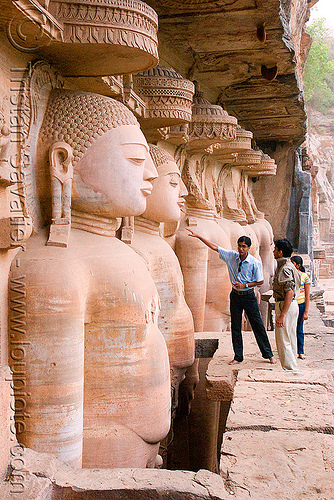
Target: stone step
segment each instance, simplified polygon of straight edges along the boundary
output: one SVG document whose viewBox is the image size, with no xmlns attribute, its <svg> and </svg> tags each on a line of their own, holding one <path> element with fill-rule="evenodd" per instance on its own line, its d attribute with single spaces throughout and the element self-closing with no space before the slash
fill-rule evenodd
<svg viewBox="0 0 334 500">
<path fill-rule="evenodd" d="M 227 424 L 228 430 L 241 429 L 258 429 L 313 430 L 319 432 L 330 432 L 334 435 L 334 426 L 332 410 L 327 388 L 320 383 L 321 375 L 318 383 L 313 382 L 309 383 L 305 377 L 310 378 L 313 372 L 303 372 L 304 383 L 297 379 L 302 375 L 287 373 L 287 379 L 283 371 L 280 381 L 238 380 L 234 392 L 234 398 Z M 296 376 L 296 381 L 291 381 L 290 378 Z"/>
</svg>

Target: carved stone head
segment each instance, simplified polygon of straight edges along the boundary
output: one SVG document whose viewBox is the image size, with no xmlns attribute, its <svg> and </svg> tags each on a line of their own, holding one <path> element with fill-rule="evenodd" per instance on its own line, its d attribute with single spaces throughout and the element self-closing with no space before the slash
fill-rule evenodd
<svg viewBox="0 0 334 500">
<path fill-rule="evenodd" d="M 57 150 L 59 143 L 70 145 L 72 152 L 73 177 L 72 198 L 72 208 L 79 211 L 109 217 L 140 215 L 146 209 L 146 199 L 153 189 L 150 180 L 158 176 L 150 156 L 148 145 L 135 117 L 123 104 L 110 98 L 93 93 L 62 90 L 56 90 L 51 93 L 39 135 L 37 159 L 37 188 L 42 205 L 43 219 L 49 219 L 51 203 L 50 178 L 49 169 L 45 168 L 49 157 L 56 155 L 61 162 L 62 152 Z"/>
<path fill-rule="evenodd" d="M 147 219 L 157 222 L 171 222 L 178 221 L 181 216 L 181 210 L 184 206 L 184 198 L 187 194 L 187 190 L 181 178 L 179 169 L 173 157 L 167 152 L 155 145 L 150 145 L 150 153 L 158 173 L 158 178 L 153 180 L 153 189 L 152 194 L 148 197 L 146 210 L 143 215 Z"/>
</svg>

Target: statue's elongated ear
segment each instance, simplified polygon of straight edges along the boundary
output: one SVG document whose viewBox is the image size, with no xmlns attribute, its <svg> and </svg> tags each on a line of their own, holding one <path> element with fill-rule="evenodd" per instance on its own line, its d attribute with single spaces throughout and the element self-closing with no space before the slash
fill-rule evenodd
<svg viewBox="0 0 334 500">
<path fill-rule="evenodd" d="M 62 183 L 69 179 L 73 178 L 73 148 L 67 143 L 63 141 L 57 141 L 52 144 L 49 149 L 50 172 L 52 177 L 56 177 Z"/>
<path fill-rule="evenodd" d="M 50 229 L 49 238 L 47 242 L 47 246 L 59 246 L 67 248 L 70 234 L 71 206 L 71 193 L 73 174 L 73 149 L 67 142 L 59 141 L 54 143 L 50 146 L 49 153 L 51 181 L 52 199 L 52 222 Z"/>
</svg>

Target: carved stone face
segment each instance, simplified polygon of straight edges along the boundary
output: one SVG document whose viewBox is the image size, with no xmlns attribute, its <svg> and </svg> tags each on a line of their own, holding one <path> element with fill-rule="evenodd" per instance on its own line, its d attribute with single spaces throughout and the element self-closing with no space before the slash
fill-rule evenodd
<svg viewBox="0 0 334 500">
<path fill-rule="evenodd" d="M 185 203 L 184 198 L 188 193 L 179 173 L 177 165 L 175 163 L 175 170 L 173 169 L 168 173 L 160 173 L 159 177 L 153 180 L 153 189 L 152 193 L 147 200 L 147 208 L 143 215 L 147 219 L 157 222 L 169 222 L 178 221 L 181 216 L 181 209 Z"/>
<path fill-rule="evenodd" d="M 150 156 L 146 139 L 137 125 L 124 125 L 108 131 L 95 141 L 75 167 L 72 203 L 73 209 L 108 217 L 134 216 L 142 214 L 145 210 L 147 198 L 153 190 L 151 181 L 159 175 Z"/>
</svg>

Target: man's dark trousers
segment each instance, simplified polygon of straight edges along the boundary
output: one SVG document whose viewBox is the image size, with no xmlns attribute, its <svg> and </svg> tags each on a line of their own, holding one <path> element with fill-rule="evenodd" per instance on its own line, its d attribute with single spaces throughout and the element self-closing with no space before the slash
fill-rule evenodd
<svg viewBox="0 0 334 500">
<path fill-rule="evenodd" d="M 242 313 L 245 311 L 254 333 L 255 337 L 263 358 L 268 359 L 274 356 L 273 355 L 267 333 L 260 314 L 258 304 L 253 290 L 238 291 L 232 290 L 230 296 L 231 327 L 232 337 L 232 341 L 234 352 L 234 359 L 239 362 L 243 361 L 243 350 L 242 327 Z"/>
</svg>

